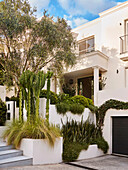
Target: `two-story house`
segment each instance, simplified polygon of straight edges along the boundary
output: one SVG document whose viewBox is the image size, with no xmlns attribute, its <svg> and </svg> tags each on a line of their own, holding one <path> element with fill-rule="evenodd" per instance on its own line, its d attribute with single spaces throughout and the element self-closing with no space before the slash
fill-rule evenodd
<svg viewBox="0 0 128 170">
<path fill-rule="evenodd" d="M 120 4 L 99 14 L 99 18 L 87 23 L 72 30 L 76 34 L 76 38 L 78 43 L 77 54 L 78 54 L 77 63 L 74 67 L 70 69 L 65 72 L 65 78 L 67 82 L 73 84 L 76 88 L 76 94 L 84 95 L 86 97 L 93 99 L 95 105 L 99 106 L 107 100 L 112 99 L 128 102 L 128 1 Z M 128 111 L 116 110 L 109 110 L 106 115 L 104 124 L 103 133 L 105 138 L 109 144 L 110 148 L 108 153 L 114 153 L 119 154 L 128 155 L 128 118 Z"/>
</svg>

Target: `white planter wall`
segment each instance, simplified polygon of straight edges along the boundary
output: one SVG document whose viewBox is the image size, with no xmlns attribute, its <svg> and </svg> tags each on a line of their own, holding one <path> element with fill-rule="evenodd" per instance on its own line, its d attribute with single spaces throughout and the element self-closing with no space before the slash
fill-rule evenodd
<svg viewBox="0 0 128 170">
<path fill-rule="evenodd" d="M 72 119 L 78 121 L 76 122 L 80 122 L 83 116 L 83 121 L 86 121 L 87 119 L 91 122 L 94 122 L 94 114 L 91 113 L 89 109 L 85 108 L 84 112 L 81 114 L 83 115 L 73 114 L 71 112 L 67 112 L 64 116 L 63 114 L 58 114 L 56 109 L 55 105 L 50 105 L 49 112 L 49 122 L 56 125 L 60 125 L 60 129 L 62 126 L 62 124 L 61 119 L 65 125 L 67 121 L 67 117 L 68 119 L 68 121 L 72 121 Z"/>
<path fill-rule="evenodd" d="M 87 150 L 83 150 L 81 151 L 79 156 L 77 160 L 87 159 L 92 158 L 98 157 L 104 155 L 103 151 L 96 146 L 98 145 L 90 145 Z"/>
<path fill-rule="evenodd" d="M 26 139 L 24 138 L 21 143 L 20 150 L 23 150 L 23 154 L 26 156 L 28 156 L 32 158 L 33 158 L 33 165 L 45 164 L 49 164 L 60 163 L 62 162 L 63 143 L 63 138 L 61 137 L 59 138 L 57 138 L 55 142 L 54 147 L 51 147 L 46 139 Z"/>
</svg>

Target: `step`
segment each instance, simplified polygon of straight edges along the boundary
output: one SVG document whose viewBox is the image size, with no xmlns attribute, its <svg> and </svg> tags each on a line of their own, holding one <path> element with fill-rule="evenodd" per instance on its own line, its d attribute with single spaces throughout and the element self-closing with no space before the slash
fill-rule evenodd
<svg viewBox="0 0 128 170">
<path fill-rule="evenodd" d="M 0 142 L 0 151 L 6 151 L 4 150 L 14 149 L 14 146 L 12 145 L 7 145 L 6 142 Z"/>
<path fill-rule="evenodd" d="M 32 165 L 32 158 L 24 156 L 18 156 L 16 157 L 9 158 L 1 160 L 0 161 L 0 168 L 12 167 L 19 166 L 25 166 Z"/>
<path fill-rule="evenodd" d="M 0 151 L 0 160 L 4 159 L 9 158 L 20 156 L 24 155 L 23 154 L 23 151 L 14 149 L 12 149 L 8 150 Z"/>
</svg>

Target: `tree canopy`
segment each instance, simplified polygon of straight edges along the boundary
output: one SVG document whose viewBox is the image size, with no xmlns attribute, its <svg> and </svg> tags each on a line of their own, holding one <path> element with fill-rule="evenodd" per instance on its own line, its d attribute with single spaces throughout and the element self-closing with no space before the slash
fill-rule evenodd
<svg viewBox="0 0 128 170">
<path fill-rule="evenodd" d="M 76 56 L 74 50 L 75 50 L 76 42 L 71 31 L 71 29 L 63 18 L 58 17 L 55 22 L 53 19 L 45 10 L 41 19 L 37 19 L 34 13 L 36 10 L 31 8 L 30 3 L 26 0 L 4 0 L 0 2 L 0 63 L 4 69 L 6 80 L 7 84 L 11 78 L 15 87 L 19 87 L 19 78 L 24 71 L 29 70 L 35 72 L 37 72 L 43 69 L 48 69 L 52 70 L 56 74 L 62 71 L 64 67 L 68 67 L 74 65 L 76 61 Z"/>
</svg>

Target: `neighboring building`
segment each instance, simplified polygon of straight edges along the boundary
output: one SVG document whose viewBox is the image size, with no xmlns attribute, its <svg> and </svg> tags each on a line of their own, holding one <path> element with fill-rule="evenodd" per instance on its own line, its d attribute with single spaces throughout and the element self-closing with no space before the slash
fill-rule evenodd
<svg viewBox="0 0 128 170">
<path fill-rule="evenodd" d="M 65 78 L 68 83 L 76 87 L 76 94 L 81 94 L 86 97 L 94 99 L 94 104 L 99 106 L 107 100 L 114 99 L 128 102 L 128 1 L 120 4 L 99 14 L 99 18 L 76 28 L 71 31 L 77 34 L 78 49 L 77 50 L 78 55 L 77 64 L 73 68 L 69 69 L 65 72 Z M 114 153 L 119 154 L 128 155 L 128 144 L 127 146 L 128 138 L 128 110 L 114 110 L 110 109 L 105 116 L 105 120 L 103 130 L 103 134 L 105 138 L 109 145 L 109 154 Z"/>
<path fill-rule="evenodd" d="M 120 100 L 128 101 L 128 52 L 128 1 L 123 3 L 105 11 L 99 14 L 99 18 L 87 23 L 72 30 L 72 32 L 76 33 L 77 35 L 78 48 L 77 51 L 78 55 L 77 64 L 73 68 L 66 71 L 65 77 L 68 82 L 73 82 L 76 87 L 76 94 L 82 94 L 86 97 L 94 99 L 94 103 L 97 105 L 101 105 L 105 101 L 111 98 L 114 98 Z"/>
</svg>

